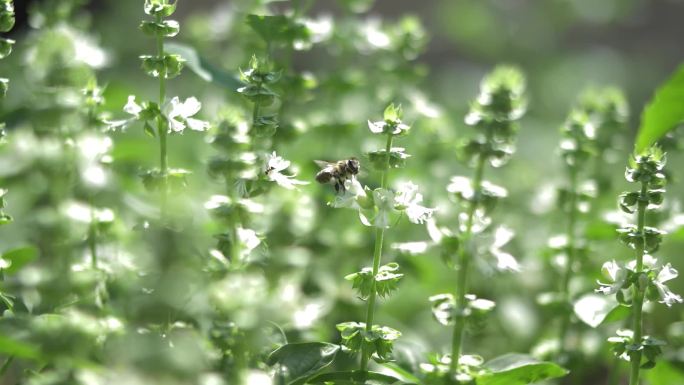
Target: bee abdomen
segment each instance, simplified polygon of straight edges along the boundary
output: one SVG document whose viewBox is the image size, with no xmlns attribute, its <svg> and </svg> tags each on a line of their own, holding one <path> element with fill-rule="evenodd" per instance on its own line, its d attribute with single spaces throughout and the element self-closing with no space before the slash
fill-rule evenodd
<svg viewBox="0 0 684 385">
<path fill-rule="evenodd" d="M 333 177 L 331 173 L 327 171 L 321 171 L 317 173 L 315 178 L 317 182 L 322 183 L 329 183 Z"/>
</svg>

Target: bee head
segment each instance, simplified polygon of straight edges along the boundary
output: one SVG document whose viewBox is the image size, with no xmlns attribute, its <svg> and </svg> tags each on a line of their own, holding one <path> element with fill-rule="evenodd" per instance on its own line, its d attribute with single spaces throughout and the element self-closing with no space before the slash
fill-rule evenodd
<svg viewBox="0 0 684 385">
<path fill-rule="evenodd" d="M 347 167 L 352 174 L 356 174 L 358 173 L 360 169 L 360 165 L 359 161 L 355 158 L 350 158 L 352 159 L 347 160 Z"/>
</svg>

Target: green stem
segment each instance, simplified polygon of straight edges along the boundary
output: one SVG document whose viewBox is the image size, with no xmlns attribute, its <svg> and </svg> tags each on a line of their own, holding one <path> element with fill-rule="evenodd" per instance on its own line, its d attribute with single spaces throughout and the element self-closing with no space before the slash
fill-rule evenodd
<svg viewBox="0 0 684 385">
<path fill-rule="evenodd" d="M 254 103 L 252 114 L 252 125 L 253 129 L 256 126 L 260 111 L 260 103 L 257 99 Z M 257 87 L 261 88 L 262 84 L 260 82 Z"/>
<path fill-rule="evenodd" d="M 645 253 L 645 242 L 646 240 L 644 231 L 645 225 L 645 216 L 648 203 L 648 184 L 642 182 L 642 186 L 638 203 L 637 231 L 642 238 L 642 241 L 636 249 L 636 273 L 639 277 L 643 271 L 643 257 Z M 633 287 L 633 333 L 633 343 L 637 344 L 641 344 L 642 336 L 642 311 L 644 299 L 645 289 L 641 287 L 638 278 Z M 641 361 L 641 351 L 636 351 L 630 356 L 631 364 L 630 385 L 639 385 L 639 376 Z"/>
<path fill-rule="evenodd" d="M 238 226 L 241 226 L 240 218 L 237 212 L 232 213 L 232 223 L 230 227 L 231 244 L 230 249 L 231 254 L 230 257 L 231 265 L 237 264 L 240 262 L 241 246 L 239 241 L 238 230 Z M 233 202 L 233 204 L 237 203 L 239 197 L 235 190 L 234 186 L 230 186 L 232 178 L 226 182 L 228 195 Z"/>
<path fill-rule="evenodd" d="M 91 223 L 89 227 L 88 241 L 88 245 L 91 256 L 91 265 L 93 269 L 97 269 L 98 267 L 97 244 L 96 246 L 97 238 L 97 232 L 95 220 L 94 215 L 91 215 Z"/>
<path fill-rule="evenodd" d="M 161 217 L 164 218 L 166 214 L 168 189 L 168 176 L 167 178 L 168 170 L 167 137 L 168 131 L 167 124 L 164 120 L 164 117 L 160 115 L 157 120 L 157 129 L 159 137 L 160 157 L 160 172 L 163 179 L 160 201 L 161 211 Z M 166 70 L 164 69 L 162 73 L 159 74 L 159 108 L 162 108 L 165 101 L 166 85 Z M 160 59 L 163 59 L 164 55 L 164 42 L 162 36 L 156 36 L 157 50 L 157 54 Z M 162 22 L 161 15 L 156 18 L 158 23 Z"/>
<path fill-rule="evenodd" d="M 366 332 L 369 333 L 371 332 L 374 320 L 374 314 L 377 295 L 375 287 L 376 282 L 375 277 L 378 273 L 381 262 L 385 228 L 377 227 L 375 233 L 375 241 L 373 259 L 373 268 L 372 272 L 373 280 L 367 304 L 366 317 Z M 387 185 L 388 173 L 390 166 L 390 154 L 393 138 L 392 134 L 388 134 L 386 145 L 386 159 L 384 169 L 381 178 L 381 188 L 384 189 Z M 370 355 L 366 348 L 366 344 L 362 344 L 361 365 L 361 371 L 367 371 Z"/>
<path fill-rule="evenodd" d="M 566 235 L 567 237 L 567 250 L 566 254 L 567 258 L 564 272 L 561 283 L 561 298 L 564 305 L 568 304 L 570 300 L 569 289 L 569 284 L 572 277 L 572 268 L 575 262 L 576 254 L 576 231 L 577 209 L 577 170 L 573 165 L 569 169 L 569 179 L 570 183 L 569 188 L 570 195 L 568 219 Z M 561 324 L 559 338 L 559 358 L 565 351 L 565 341 L 570 322 L 570 310 L 565 308 L 561 316 Z"/>
<path fill-rule="evenodd" d="M 393 139 L 393 135 L 389 134 L 388 134 L 385 151 L 386 158 L 385 161 L 384 170 L 386 170 L 382 173 L 381 180 L 381 188 L 384 188 L 383 189 L 387 187 L 388 171 L 390 168 L 390 155 Z"/>
<path fill-rule="evenodd" d="M 468 272 L 471 259 L 470 251 L 469 247 L 475 213 L 477 208 L 477 201 L 480 194 L 484 171 L 487 158 L 481 154 L 479 155 L 472 186 L 474 193 L 473 199 L 469 205 L 465 232 L 463 233 L 462 246 L 459 250 L 457 263 L 458 269 L 455 297 L 457 310 L 458 313 L 455 318 L 452 340 L 451 362 L 450 369 L 452 374 L 456 372 L 461 351 L 464 335 L 466 320 L 463 314 L 466 306 L 467 282 Z"/>
<path fill-rule="evenodd" d="M 0 377 L 4 375 L 10 367 L 15 357 L 13 356 L 9 356 L 5 361 L 0 369 Z"/>
</svg>

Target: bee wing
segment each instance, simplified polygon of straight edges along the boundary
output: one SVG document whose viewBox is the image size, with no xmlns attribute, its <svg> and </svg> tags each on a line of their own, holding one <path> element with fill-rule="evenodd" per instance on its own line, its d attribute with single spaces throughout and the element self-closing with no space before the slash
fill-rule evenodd
<svg viewBox="0 0 684 385">
<path fill-rule="evenodd" d="M 315 163 L 322 169 L 324 169 L 333 165 L 333 163 L 325 161 L 319 160 L 314 160 Z"/>
</svg>

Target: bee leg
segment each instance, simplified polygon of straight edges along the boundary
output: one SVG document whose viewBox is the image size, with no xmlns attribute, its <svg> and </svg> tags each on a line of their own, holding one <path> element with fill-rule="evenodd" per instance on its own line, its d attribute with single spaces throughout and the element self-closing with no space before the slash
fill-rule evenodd
<svg viewBox="0 0 684 385">
<path fill-rule="evenodd" d="M 336 193 L 339 193 L 340 187 L 339 183 L 337 182 L 335 182 L 335 185 L 334 185 Z"/>
</svg>

